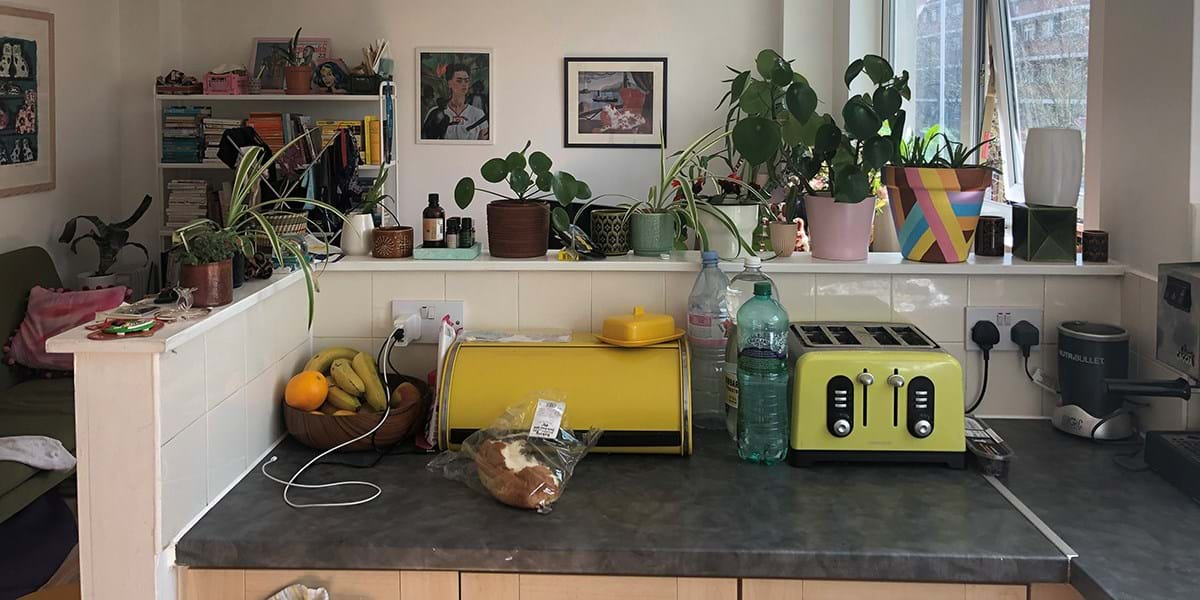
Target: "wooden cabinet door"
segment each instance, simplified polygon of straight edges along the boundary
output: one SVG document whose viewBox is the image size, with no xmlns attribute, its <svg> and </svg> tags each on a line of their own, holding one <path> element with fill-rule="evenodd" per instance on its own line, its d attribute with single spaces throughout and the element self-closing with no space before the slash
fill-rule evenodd
<svg viewBox="0 0 1200 600">
<path fill-rule="evenodd" d="M 520 600 L 520 589 L 519 574 L 470 573 L 460 573 L 460 600 Z"/>
<path fill-rule="evenodd" d="M 400 578 L 400 600 L 459 600 L 459 573 L 443 571 L 404 571 L 399 574 Z M 331 593 L 331 600 L 335 598 Z"/>
<path fill-rule="evenodd" d="M 289 585 L 300 582 L 310 588 L 323 587 L 328 591 L 331 598 L 362 600 L 400 600 L 400 573 L 396 571 L 376 571 L 340 570 L 318 571 L 290 570 L 245 570 L 245 599 L 261 600 L 268 598 Z"/>
<path fill-rule="evenodd" d="M 799 580 L 746 579 L 742 579 L 742 600 L 804 600 L 804 582 Z"/>
<path fill-rule="evenodd" d="M 1026 587 L 1022 585 L 978 585 L 919 583 L 810 580 L 779 580 L 745 579 L 742 583 L 742 600 L 878 600 L 883 598 L 894 600 L 1023 600 L 1026 596 Z"/>
<path fill-rule="evenodd" d="M 701 578 L 678 578 L 677 583 L 677 600 L 738 600 L 738 583 L 736 579 Z"/>
<path fill-rule="evenodd" d="M 1030 587 L 1030 600 L 1084 600 L 1081 594 L 1072 586 L 1068 584 L 1032 584 Z"/>
<path fill-rule="evenodd" d="M 245 600 L 245 591 L 244 570 L 198 569 L 185 569 L 180 570 L 179 587 L 179 599 L 184 600 L 206 600 L 210 599 L 233 600 Z"/>
<path fill-rule="evenodd" d="M 523 575 L 519 576 L 520 592 L 520 600 L 677 600 L 677 582 L 675 578 L 667 577 L 574 576 L 544 575 Z"/>
</svg>

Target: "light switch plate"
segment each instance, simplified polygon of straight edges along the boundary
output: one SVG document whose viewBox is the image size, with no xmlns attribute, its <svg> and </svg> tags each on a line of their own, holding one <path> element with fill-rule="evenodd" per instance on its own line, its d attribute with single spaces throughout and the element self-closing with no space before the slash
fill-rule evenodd
<svg viewBox="0 0 1200 600">
<path fill-rule="evenodd" d="M 1019 351 L 1018 346 L 1011 341 L 1010 331 L 1013 325 L 1022 320 L 1028 321 L 1038 328 L 1040 344 L 1046 344 L 1047 334 L 1043 328 L 1043 310 L 1038 308 L 994 307 L 966 307 L 966 317 L 965 330 L 966 350 L 971 351 L 980 351 L 980 347 L 971 340 L 971 329 L 974 324 L 980 321 L 989 321 L 995 324 L 999 330 L 1000 340 L 991 351 Z"/>
<path fill-rule="evenodd" d="M 393 320 L 402 315 L 413 314 L 420 314 L 421 334 L 420 338 L 412 343 L 425 344 L 437 344 L 442 317 L 448 315 L 456 327 L 460 329 L 463 325 L 464 313 L 464 301 L 460 300 L 393 300 L 391 306 Z"/>
</svg>

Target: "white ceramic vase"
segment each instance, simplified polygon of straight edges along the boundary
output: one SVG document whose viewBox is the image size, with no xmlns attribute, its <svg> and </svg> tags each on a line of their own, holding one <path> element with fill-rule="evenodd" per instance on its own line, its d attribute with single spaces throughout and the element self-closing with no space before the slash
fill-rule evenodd
<svg viewBox="0 0 1200 600">
<path fill-rule="evenodd" d="M 701 211 L 700 216 L 700 221 L 704 228 L 708 238 L 709 249 L 717 252 L 719 257 L 727 260 L 737 258 L 745 253 L 737 239 L 718 218 Z M 739 235 L 748 244 L 752 244 L 754 232 L 759 223 L 759 205 L 715 205 L 714 208 L 726 216 L 735 226 Z"/>
<path fill-rule="evenodd" d="M 371 253 L 372 245 L 372 232 L 374 228 L 373 216 L 369 214 L 355 214 L 349 216 L 349 221 L 344 225 L 340 242 L 340 247 L 346 256 L 366 256 Z"/>
<path fill-rule="evenodd" d="M 1083 152 L 1081 132 L 1077 129 L 1057 128 L 1031 128 L 1028 132 L 1024 161 L 1024 189 L 1025 203 L 1033 205 L 1075 207 L 1078 203 L 1083 166 Z"/>
</svg>

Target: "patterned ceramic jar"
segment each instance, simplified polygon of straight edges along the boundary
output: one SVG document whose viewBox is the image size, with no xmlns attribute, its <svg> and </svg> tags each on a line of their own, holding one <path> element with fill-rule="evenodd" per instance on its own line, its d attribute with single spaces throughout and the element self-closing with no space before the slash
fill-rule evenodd
<svg viewBox="0 0 1200 600">
<path fill-rule="evenodd" d="M 608 256 L 619 256 L 627 254 L 630 248 L 629 244 L 630 228 L 629 221 L 624 210 L 594 210 L 591 215 L 591 239 L 599 251 Z"/>
</svg>

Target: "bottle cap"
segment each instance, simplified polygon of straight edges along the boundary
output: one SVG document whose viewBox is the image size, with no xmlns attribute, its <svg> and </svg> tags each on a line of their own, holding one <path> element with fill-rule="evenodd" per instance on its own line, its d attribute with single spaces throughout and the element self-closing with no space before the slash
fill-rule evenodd
<svg viewBox="0 0 1200 600">
<path fill-rule="evenodd" d="M 718 253 L 715 251 L 702 251 L 701 255 L 702 263 L 705 264 L 716 264 L 719 259 Z"/>
<path fill-rule="evenodd" d="M 771 283 L 767 281 L 760 281 L 755 283 L 754 288 L 754 296 L 771 296 Z"/>
<path fill-rule="evenodd" d="M 431 205 L 435 205 L 439 203 L 439 194 L 435 193 L 430 193 L 428 196 L 428 200 Z"/>
<path fill-rule="evenodd" d="M 744 259 L 744 267 L 751 268 L 757 268 L 761 267 L 761 258 L 757 256 L 749 256 Z"/>
</svg>

